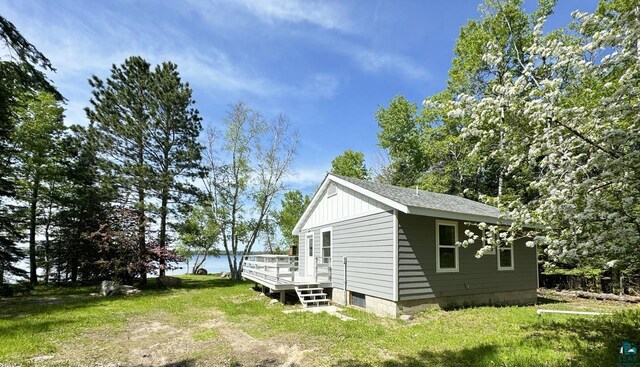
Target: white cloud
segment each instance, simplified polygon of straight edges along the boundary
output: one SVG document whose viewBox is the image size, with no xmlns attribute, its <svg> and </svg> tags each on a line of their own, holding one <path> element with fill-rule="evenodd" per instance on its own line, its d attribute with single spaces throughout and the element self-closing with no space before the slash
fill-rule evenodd
<svg viewBox="0 0 640 367">
<path fill-rule="evenodd" d="M 319 185 L 330 169 L 327 167 L 304 167 L 300 168 L 294 168 L 293 172 L 288 175 L 284 180 L 285 184 L 292 186 L 299 187 L 311 187 Z"/>
<path fill-rule="evenodd" d="M 281 21 L 295 23 L 309 23 L 327 29 L 345 31 L 351 30 L 352 26 L 349 20 L 346 10 L 337 3 L 329 3 L 325 1 L 314 1 L 292 0 L 285 1 L 271 0 L 242 0 L 240 2 L 245 8 L 264 21 L 272 22 Z"/>
<path fill-rule="evenodd" d="M 343 47 L 342 50 L 356 62 L 364 71 L 371 72 L 380 72 L 385 71 L 399 74 L 410 79 L 428 80 L 433 77 L 427 70 L 414 62 L 410 59 L 400 55 L 389 53 L 376 51 L 354 46 L 350 47 Z"/>
<path fill-rule="evenodd" d="M 136 23 L 119 20 L 111 14 L 95 13 L 82 18 L 75 14 L 66 14 L 54 23 L 44 22 L 38 16 L 32 21 L 20 17 L 18 12 L 10 12 L 21 32 L 49 58 L 58 72 L 49 75 L 68 101 L 66 114 L 70 123 L 86 123 L 84 107 L 88 105 L 90 90 L 87 80 L 93 75 L 106 77 L 112 64 L 120 64 L 129 56 L 140 55 L 153 64 L 171 60 L 176 63 L 183 78 L 199 90 L 209 94 L 226 96 L 230 98 L 243 98 L 248 95 L 263 97 L 284 97 L 308 99 L 332 98 L 339 86 L 338 78 L 328 74 L 313 73 L 291 81 L 281 81 L 255 71 L 255 65 L 240 63 L 213 45 L 196 49 L 189 45 L 187 35 L 172 27 L 159 29 L 154 24 Z M 37 12 L 47 11 L 43 8 Z"/>
</svg>

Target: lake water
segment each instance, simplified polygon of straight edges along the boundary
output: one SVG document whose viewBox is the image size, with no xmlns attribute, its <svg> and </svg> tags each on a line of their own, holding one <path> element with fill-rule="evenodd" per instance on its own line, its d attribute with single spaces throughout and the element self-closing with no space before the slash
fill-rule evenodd
<svg viewBox="0 0 640 367">
<path fill-rule="evenodd" d="M 229 272 L 229 267 L 227 257 L 225 254 L 218 257 L 208 256 L 203 266 L 209 273 Z M 185 262 L 177 263 L 178 269 L 167 271 L 167 275 L 179 275 L 191 272 L 189 271 Z M 27 271 L 29 270 L 29 262 L 27 257 L 15 265 Z M 9 283 L 14 283 L 18 280 L 5 275 L 5 280 Z M 38 273 L 41 277 L 43 274 L 43 270 L 38 268 Z M 189 263 L 189 268 L 193 267 L 193 258 Z M 238 263 L 241 257 L 239 254 L 237 258 Z"/>
<path fill-rule="evenodd" d="M 202 267 L 207 270 L 208 273 L 212 273 L 229 272 L 229 266 L 228 261 L 226 255 L 222 255 L 218 257 L 208 256 L 204 263 Z M 194 263 L 192 258 L 189 263 L 189 268 L 187 268 L 186 262 L 178 263 L 177 265 L 181 269 L 176 269 L 169 271 L 167 271 L 167 275 L 178 275 L 182 274 L 189 273 Z M 239 262 L 242 256 L 238 255 L 237 258 L 237 262 Z"/>
</svg>

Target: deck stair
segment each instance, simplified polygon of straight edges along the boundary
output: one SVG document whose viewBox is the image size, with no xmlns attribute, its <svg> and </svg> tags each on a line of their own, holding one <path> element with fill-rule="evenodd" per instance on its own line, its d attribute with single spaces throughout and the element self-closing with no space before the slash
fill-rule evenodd
<svg viewBox="0 0 640 367">
<path fill-rule="evenodd" d="M 305 284 L 295 286 L 295 290 L 304 308 L 310 307 L 327 306 L 329 305 L 329 300 L 327 299 L 327 295 L 321 287 L 317 284 Z"/>
</svg>

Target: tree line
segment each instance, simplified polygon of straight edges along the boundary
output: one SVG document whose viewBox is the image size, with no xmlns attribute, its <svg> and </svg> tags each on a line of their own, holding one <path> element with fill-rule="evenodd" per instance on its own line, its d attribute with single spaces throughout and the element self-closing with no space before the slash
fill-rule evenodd
<svg viewBox="0 0 640 367">
<path fill-rule="evenodd" d="M 108 78 L 93 76 L 88 81 L 93 95 L 85 111 L 89 122 L 87 126 L 65 124 L 65 100 L 46 74 L 55 70 L 48 59 L 23 37 L 11 22 L 0 16 L 0 31 L 12 56 L 0 62 L 0 269 L 0 285 L 7 292 L 6 278 L 27 278 L 31 284 L 73 282 L 110 278 L 129 284 L 138 281 L 145 283 L 149 272 L 164 276 L 184 254 L 218 255 L 220 251 L 216 244 L 222 242 L 233 276 L 239 276 L 243 264 L 234 255 L 249 253 L 255 243 L 271 229 L 268 218 L 274 199 L 280 192 L 296 151 L 297 139 L 284 115 L 268 120 L 241 102 L 232 105 L 221 131 L 209 128 L 205 131 L 189 83 L 182 80 L 176 63 L 164 62 L 154 66 L 141 57 L 131 56 L 119 65 L 112 65 Z M 25 271 L 15 264 L 28 257 L 29 270 Z M 196 271 L 205 259 L 200 259 L 191 270 Z"/>
</svg>

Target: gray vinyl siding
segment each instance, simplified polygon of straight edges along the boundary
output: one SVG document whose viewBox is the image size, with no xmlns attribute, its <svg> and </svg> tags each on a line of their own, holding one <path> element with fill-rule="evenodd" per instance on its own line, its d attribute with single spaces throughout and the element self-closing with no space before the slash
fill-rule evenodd
<svg viewBox="0 0 640 367">
<path fill-rule="evenodd" d="M 514 247 L 514 271 L 497 271 L 497 255 L 486 255 L 479 259 L 475 258 L 476 251 L 481 247 L 480 243 L 459 250 L 459 272 L 436 273 L 436 218 L 398 213 L 398 286 L 399 300 L 403 301 L 451 296 L 457 296 L 504 291 L 530 290 L 537 288 L 537 272 L 536 249 L 524 246 L 524 241 L 516 243 Z M 458 221 L 458 240 L 465 240 L 465 229 L 478 232 L 477 228 L 465 226 L 464 221 Z"/>
<path fill-rule="evenodd" d="M 393 300 L 394 280 L 394 253 L 393 234 L 394 230 L 393 213 L 388 211 L 347 220 L 316 228 L 300 233 L 299 262 L 299 272 L 305 274 L 305 261 L 307 254 L 305 237 L 312 230 L 314 234 L 314 256 L 320 256 L 321 246 L 320 242 L 321 230 L 331 227 L 332 231 L 332 285 L 336 288 L 344 289 L 344 276 L 343 257 L 347 257 L 347 290 L 386 299 Z"/>
</svg>

